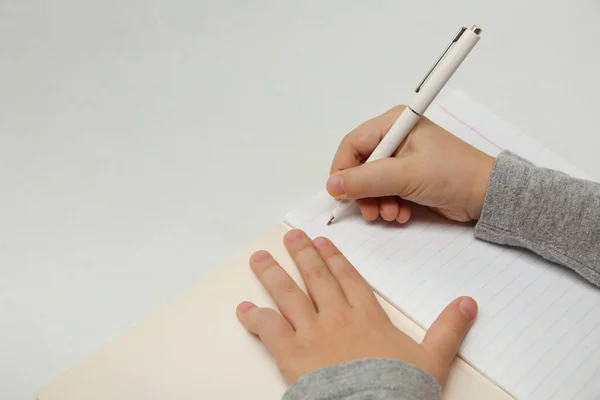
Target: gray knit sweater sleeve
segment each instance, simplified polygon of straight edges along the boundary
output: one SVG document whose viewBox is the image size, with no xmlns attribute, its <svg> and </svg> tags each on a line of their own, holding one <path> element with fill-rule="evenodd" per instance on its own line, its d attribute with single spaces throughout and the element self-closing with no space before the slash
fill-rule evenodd
<svg viewBox="0 0 600 400">
<path fill-rule="evenodd" d="M 498 156 L 490 179 L 481 217 L 475 228 L 475 236 L 480 239 L 500 244 L 526 248 L 548 260 L 567 267 L 573 270 L 593 284 L 600 286 L 600 183 L 577 179 L 556 171 L 538 167 L 506 150 Z"/>
<path fill-rule="evenodd" d="M 539 168 L 510 152 L 503 152 L 497 158 L 491 176 L 481 217 L 475 228 L 475 236 L 480 239 L 496 243 L 526 248 L 551 261 L 570 268 L 592 283 L 600 286 L 600 183 L 577 179 L 555 171 Z M 440 387 L 433 377 L 417 367 L 394 360 L 364 359 L 322 369 L 305 375 L 287 390 L 282 400 L 441 400 Z"/>
<path fill-rule="evenodd" d="M 284 395 L 282 400 L 437 400 L 441 399 L 441 387 L 432 376 L 417 367 L 397 360 L 383 359 L 361 359 L 325 368 L 306 374 L 290 387 Z"/>
</svg>

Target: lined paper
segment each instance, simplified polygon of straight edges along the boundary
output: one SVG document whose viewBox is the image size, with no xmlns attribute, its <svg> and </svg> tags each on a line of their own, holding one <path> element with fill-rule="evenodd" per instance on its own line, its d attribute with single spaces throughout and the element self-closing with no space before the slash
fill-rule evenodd
<svg viewBox="0 0 600 400">
<path fill-rule="evenodd" d="M 525 250 L 499 246 L 474 239 L 472 226 L 450 222 L 423 208 L 414 209 L 412 221 L 405 226 L 379 221 L 372 223 L 364 222 L 357 208 L 331 226 L 325 226 L 334 201 L 323 191 L 287 216 L 285 221 L 290 225 L 303 229 L 312 237 L 323 235 L 330 238 L 358 269 L 376 291 L 426 330 L 445 306 L 458 296 L 472 296 L 479 303 L 479 315 L 461 350 L 461 357 L 517 399 L 597 399 L 600 394 L 600 290 L 565 268 L 549 263 Z M 541 166 L 559 170 L 587 180 L 591 178 L 516 129 L 462 92 L 455 92 L 444 100 L 430 107 L 426 116 L 460 138 L 489 154 L 496 155 L 505 148 Z"/>
</svg>

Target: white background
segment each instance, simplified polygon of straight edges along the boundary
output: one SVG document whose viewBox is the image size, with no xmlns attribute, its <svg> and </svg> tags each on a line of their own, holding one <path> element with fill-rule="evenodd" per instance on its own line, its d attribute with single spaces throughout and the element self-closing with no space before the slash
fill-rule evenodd
<svg viewBox="0 0 600 400">
<path fill-rule="evenodd" d="M 341 137 L 361 122 L 409 99 L 420 78 L 461 25 L 478 24 L 484 28 L 483 38 L 447 87 L 462 89 L 590 175 L 600 178 L 600 132 L 594 115 L 600 103 L 599 3 L 594 1 L 355 1 L 57 0 L 0 0 L 0 397 L 7 399 L 31 399 L 35 390 L 179 294 L 283 216 L 300 199 L 323 189 L 332 155 Z"/>
</svg>

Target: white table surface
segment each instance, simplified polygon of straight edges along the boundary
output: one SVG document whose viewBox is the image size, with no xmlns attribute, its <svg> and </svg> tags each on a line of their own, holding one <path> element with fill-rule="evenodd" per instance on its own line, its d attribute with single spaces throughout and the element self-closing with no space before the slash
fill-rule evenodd
<svg viewBox="0 0 600 400">
<path fill-rule="evenodd" d="M 95 0 L 4 0 L 0 2 L 0 376 L 0 396 L 5 399 L 30 399 L 37 389 L 177 295 L 282 217 L 293 204 L 323 187 L 334 150 L 342 136 L 362 121 L 409 99 L 411 92 L 444 45 L 461 25 L 478 24 L 484 28 L 483 39 L 447 88 L 461 88 L 594 177 L 600 177 L 600 130 L 593 115 L 600 104 L 599 3 L 586 1 L 360 1 Z"/>
</svg>

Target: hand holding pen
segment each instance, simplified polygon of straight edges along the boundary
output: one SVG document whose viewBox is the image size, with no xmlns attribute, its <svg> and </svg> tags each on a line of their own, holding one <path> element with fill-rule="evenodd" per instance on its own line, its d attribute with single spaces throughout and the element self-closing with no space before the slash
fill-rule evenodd
<svg viewBox="0 0 600 400">
<path fill-rule="evenodd" d="M 398 109 L 392 110 L 382 116 L 385 130 L 378 132 L 388 132 L 378 140 L 379 144 L 367 155 L 364 149 L 352 149 L 367 159 L 358 160 L 358 164 L 352 165 L 348 161 L 347 153 L 348 149 L 344 150 L 342 141 L 332 167 L 332 173 L 359 165 L 364 161 L 365 165 L 372 162 L 388 158 L 398 151 L 400 145 L 415 126 L 429 106 L 480 39 L 481 28 L 474 26 L 470 29 L 463 27 L 445 49 L 425 76 L 416 89 L 416 94 L 406 107 L 398 114 Z M 341 175 L 333 175 L 328 182 L 328 191 L 340 201 L 332 212 L 328 225 L 345 213 L 353 204 L 348 194 Z M 378 133 L 377 128 L 373 131 L 368 130 L 376 128 L 376 123 L 374 119 L 370 128 L 364 125 L 358 128 L 359 132 L 353 132 L 345 139 L 347 145 L 349 138 L 354 138 L 354 141 L 364 135 L 371 136 Z M 372 182 L 365 182 L 365 190 L 378 183 L 389 180 L 386 169 L 380 169 L 382 175 L 374 177 Z M 400 197 L 398 193 L 382 195 L 376 195 L 372 194 L 368 197 L 377 197 L 394 195 Z M 390 125 L 390 116 L 396 117 Z M 411 196 L 400 196 L 406 199 Z M 371 137 L 370 143 L 374 143 Z M 391 192 L 386 190 L 382 193 Z M 406 175 L 409 171 L 404 171 Z M 419 171 L 410 171 L 414 173 Z"/>
<path fill-rule="evenodd" d="M 478 41 L 481 30 L 477 26 L 470 29 L 462 28 L 428 72 L 416 90 L 417 94 L 407 106 L 398 106 L 377 117 L 366 122 L 347 135 L 339 146 L 331 166 L 331 175 L 327 183 L 327 191 L 340 201 L 329 222 L 340 218 L 356 202 L 366 220 L 374 220 L 380 215 L 387 221 L 407 222 L 411 216 L 408 201 L 429 207 L 451 220 L 464 221 L 479 219 L 494 158 L 486 154 L 457 138 L 422 115 L 450 77 Z"/>
</svg>

